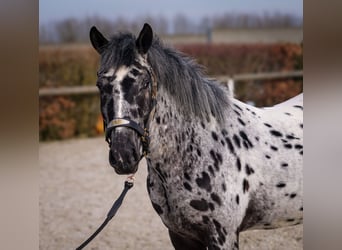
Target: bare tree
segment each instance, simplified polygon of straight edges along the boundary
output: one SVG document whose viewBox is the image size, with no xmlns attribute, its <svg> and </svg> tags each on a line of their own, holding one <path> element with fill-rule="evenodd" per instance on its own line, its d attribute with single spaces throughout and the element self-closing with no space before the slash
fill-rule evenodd
<svg viewBox="0 0 342 250">
<path fill-rule="evenodd" d="M 302 18 L 289 14 L 276 13 L 270 14 L 266 12 L 263 15 L 227 13 L 216 16 L 204 16 L 197 24 L 184 14 L 177 14 L 171 21 L 163 16 L 146 16 L 138 17 L 133 20 L 129 20 L 123 17 L 119 17 L 113 20 L 96 16 L 88 17 L 81 19 L 69 18 L 58 22 L 40 25 L 40 29 L 39 40 L 41 44 L 58 42 L 62 43 L 83 42 L 89 42 L 89 28 L 94 25 L 98 27 L 105 35 L 109 36 L 115 32 L 122 31 L 129 31 L 135 33 L 139 32 L 144 22 L 150 23 L 154 29 L 156 33 L 161 35 L 170 33 L 171 30 L 175 34 L 206 34 L 210 42 L 211 32 L 214 29 L 241 28 L 273 28 L 296 27 L 302 26 Z"/>
<path fill-rule="evenodd" d="M 190 21 L 185 15 L 181 14 L 177 14 L 174 18 L 173 21 L 173 26 L 175 35 L 176 34 L 182 34 L 191 33 L 192 26 Z"/>
<path fill-rule="evenodd" d="M 77 20 L 73 18 L 69 18 L 56 24 L 56 29 L 58 40 L 63 43 L 68 43 L 77 42 L 78 40 L 78 22 Z"/>
</svg>

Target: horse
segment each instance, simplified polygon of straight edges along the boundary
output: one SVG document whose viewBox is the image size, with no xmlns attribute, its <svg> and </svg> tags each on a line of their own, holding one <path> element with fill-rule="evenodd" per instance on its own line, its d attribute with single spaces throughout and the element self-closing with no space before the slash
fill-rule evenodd
<svg viewBox="0 0 342 250">
<path fill-rule="evenodd" d="M 90 30 L 90 42 L 100 56 L 100 63 L 96 85 L 99 89 L 101 110 L 105 129 L 105 137 L 109 147 L 109 162 L 117 174 L 124 175 L 134 174 L 138 169 L 140 159 L 146 157 L 148 170 L 147 187 L 152 206 L 168 229 L 170 240 L 176 250 L 188 249 L 239 249 L 239 232 L 251 229 L 270 229 L 302 223 L 303 213 L 303 96 L 299 95 L 291 100 L 267 109 L 257 108 L 239 101 L 228 88 L 206 76 L 202 67 L 189 57 L 167 46 L 154 34 L 150 25 L 145 23 L 137 37 L 130 33 L 118 33 L 108 40 L 94 25 Z"/>
</svg>

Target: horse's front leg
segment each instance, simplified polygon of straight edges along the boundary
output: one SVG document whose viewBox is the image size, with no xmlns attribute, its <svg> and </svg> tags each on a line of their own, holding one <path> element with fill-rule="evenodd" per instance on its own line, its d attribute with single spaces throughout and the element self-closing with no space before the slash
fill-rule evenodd
<svg viewBox="0 0 342 250">
<path fill-rule="evenodd" d="M 176 250 L 205 250 L 207 249 L 205 245 L 199 241 L 195 240 L 196 239 L 191 239 L 180 236 L 180 235 L 169 230 L 169 234 L 171 241 L 173 245 Z"/>
<path fill-rule="evenodd" d="M 205 241 L 208 241 L 208 247 L 203 243 L 197 240 L 193 239 L 186 238 L 169 230 L 169 233 L 171 241 L 173 245 L 176 250 L 207 250 L 205 249 L 212 250 L 239 250 L 238 234 L 236 233 L 229 234 L 229 233 L 225 234 L 217 233 L 214 234 Z"/>
<path fill-rule="evenodd" d="M 224 231 L 226 230 L 220 230 L 222 231 L 217 231 L 213 233 L 213 234 L 209 239 L 208 250 L 238 250 L 239 246 L 238 233 L 231 233 Z"/>
</svg>

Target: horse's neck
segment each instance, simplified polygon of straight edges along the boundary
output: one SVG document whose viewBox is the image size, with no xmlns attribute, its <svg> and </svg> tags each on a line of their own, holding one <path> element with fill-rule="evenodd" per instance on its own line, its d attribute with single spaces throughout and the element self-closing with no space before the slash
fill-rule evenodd
<svg viewBox="0 0 342 250">
<path fill-rule="evenodd" d="M 187 131 L 194 126 L 196 121 L 192 121 L 190 117 L 192 114 L 186 117 L 178 108 L 173 98 L 169 94 L 165 92 L 161 89 L 159 89 L 158 92 L 156 110 L 153 121 L 151 122 L 150 129 L 150 135 L 151 139 L 150 146 L 150 151 L 151 158 L 157 159 L 161 157 L 164 157 L 169 154 L 171 155 L 177 153 L 177 146 L 181 146 L 181 144 L 185 142 L 190 135 Z M 177 155 L 173 155 L 174 158 Z"/>
<path fill-rule="evenodd" d="M 174 158 L 180 156 L 194 140 L 202 140 L 203 137 L 211 138 L 212 131 L 217 131 L 217 133 L 221 133 L 222 128 L 222 124 L 219 124 L 213 116 L 209 117 L 209 119 L 201 119 L 193 114 L 187 113 L 185 114 L 175 102 L 173 97 L 161 89 L 158 92 L 156 111 L 155 115 L 150 127 L 151 142 L 150 147 L 150 155 L 151 159 L 162 159 L 166 157 L 172 157 Z"/>
</svg>

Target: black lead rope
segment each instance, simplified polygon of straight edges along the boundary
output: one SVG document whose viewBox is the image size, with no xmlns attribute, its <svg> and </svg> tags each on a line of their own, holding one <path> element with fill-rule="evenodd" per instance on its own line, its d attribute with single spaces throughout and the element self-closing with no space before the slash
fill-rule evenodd
<svg viewBox="0 0 342 250">
<path fill-rule="evenodd" d="M 125 181 L 124 188 L 121 194 L 117 200 L 114 203 L 112 207 L 108 213 L 106 218 L 105 220 L 95 232 L 85 241 L 78 247 L 77 246 L 76 250 L 80 250 L 82 249 L 99 234 L 102 230 L 107 224 L 115 215 L 122 203 L 125 196 L 129 189 L 133 187 L 133 185 L 134 185 L 132 181 Z"/>
</svg>

